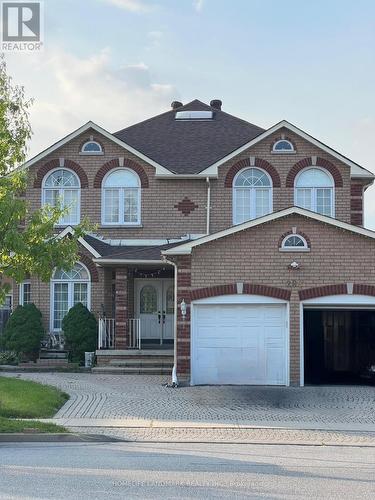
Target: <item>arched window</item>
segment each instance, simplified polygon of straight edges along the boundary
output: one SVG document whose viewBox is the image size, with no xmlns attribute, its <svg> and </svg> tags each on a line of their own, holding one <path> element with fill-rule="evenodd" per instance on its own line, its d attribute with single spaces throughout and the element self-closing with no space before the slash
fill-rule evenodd
<svg viewBox="0 0 375 500">
<path fill-rule="evenodd" d="M 295 184 L 295 205 L 318 213 L 324 215 L 334 217 L 334 182 L 332 176 L 324 169 L 317 167 L 303 169 L 300 174 L 296 177 Z"/>
<path fill-rule="evenodd" d="M 139 177 L 135 172 L 129 169 L 123 168 L 113 170 L 104 178 L 102 186 L 102 223 L 108 225 L 140 225 L 140 220 L 141 190 Z"/>
<path fill-rule="evenodd" d="M 66 208 L 67 212 L 62 216 L 58 222 L 58 225 L 71 225 L 78 224 L 80 220 L 80 182 L 78 176 L 72 171 L 65 169 L 57 169 L 47 174 L 48 175 L 44 178 L 43 185 L 43 190 L 42 201 L 43 205 L 49 205 L 54 207 L 58 206 Z"/>
<path fill-rule="evenodd" d="M 272 211 L 272 182 L 270 176 L 263 170 L 256 168 L 246 168 L 238 173 L 234 179 L 233 184 L 233 223 L 237 224 L 266 215 Z"/>
<path fill-rule="evenodd" d="M 281 140 L 276 141 L 274 145 L 273 146 L 273 152 L 280 153 L 290 153 L 295 152 L 295 150 L 293 144 L 289 141 L 285 139 L 281 139 Z"/>
<path fill-rule="evenodd" d="M 102 146 L 97 142 L 95 141 L 92 140 L 88 141 L 84 144 L 83 145 L 81 149 L 81 154 L 94 155 L 99 155 L 103 154 Z"/>
<path fill-rule="evenodd" d="M 78 303 L 82 303 L 86 307 L 90 308 L 90 275 L 88 270 L 82 263 L 77 262 L 71 271 L 66 271 L 59 269 L 55 270 L 51 283 L 52 306 L 51 309 L 51 329 L 54 331 L 61 331 L 62 327 L 62 321 L 65 316 L 71 307 Z"/>
<path fill-rule="evenodd" d="M 309 249 L 307 242 L 305 238 L 298 234 L 290 234 L 284 238 L 281 244 L 280 250 L 285 251 L 308 251 Z"/>
</svg>

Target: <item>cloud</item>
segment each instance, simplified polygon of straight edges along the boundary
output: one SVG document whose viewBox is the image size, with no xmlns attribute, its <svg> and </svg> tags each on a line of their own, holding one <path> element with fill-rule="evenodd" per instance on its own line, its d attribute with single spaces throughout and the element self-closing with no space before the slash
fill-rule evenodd
<svg viewBox="0 0 375 500">
<path fill-rule="evenodd" d="M 150 42 L 148 46 L 146 48 L 148 49 L 157 48 L 160 46 L 163 35 L 163 32 L 159 31 L 151 31 L 147 33 L 147 36 Z"/>
<path fill-rule="evenodd" d="M 147 12 L 151 10 L 151 6 L 146 4 L 141 0 L 104 0 L 105 2 L 125 10 L 136 13 L 142 13 Z"/>
<path fill-rule="evenodd" d="M 7 57 L 8 71 L 14 78 L 15 83 L 24 84 L 27 96 L 36 98 L 30 114 L 34 135 L 31 143 L 30 156 L 34 155 L 91 119 L 92 120 L 112 132 L 169 109 L 171 101 L 179 96 L 174 86 L 167 82 L 161 82 L 154 75 L 152 70 L 142 62 L 114 67 L 110 50 L 106 49 L 89 57 L 79 57 L 55 48 L 43 54 L 30 54 L 26 55 L 16 54 Z"/>
<path fill-rule="evenodd" d="M 193 0 L 193 7 L 197 12 L 201 12 L 203 8 L 204 4 L 204 0 Z"/>
</svg>

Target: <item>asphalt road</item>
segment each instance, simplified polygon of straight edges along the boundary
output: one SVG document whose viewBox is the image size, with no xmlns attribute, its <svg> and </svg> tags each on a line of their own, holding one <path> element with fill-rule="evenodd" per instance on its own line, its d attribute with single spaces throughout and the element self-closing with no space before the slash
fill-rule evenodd
<svg viewBox="0 0 375 500">
<path fill-rule="evenodd" d="M 9 500 L 52 499 L 138 499 L 236 498 L 299 499 L 312 498 L 337 499 L 373 499 L 375 494 L 375 449 L 363 447 L 334 447 L 277 445 L 219 444 L 117 443 L 84 444 L 56 444 L 52 443 L 0 444 L 0 498 Z"/>
</svg>

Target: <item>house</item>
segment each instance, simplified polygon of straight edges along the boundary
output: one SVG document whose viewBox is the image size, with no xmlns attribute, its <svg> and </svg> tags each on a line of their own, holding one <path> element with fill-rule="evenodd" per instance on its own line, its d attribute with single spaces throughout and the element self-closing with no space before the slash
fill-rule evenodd
<svg viewBox="0 0 375 500">
<path fill-rule="evenodd" d="M 59 338 L 63 316 L 76 301 L 86 304 L 100 319 L 97 357 L 99 369 L 136 366 L 164 353 L 174 360 L 178 380 L 198 384 L 246 384 L 293 385 L 359 376 L 375 359 L 375 233 L 363 227 L 363 198 L 375 175 L 285 120 L 266 130 L 224 112 L 218 99 L 208 105 L 196 99 L 188 104 L 173 101 L 171 110 L 112 134 L 90 121 L 24 164 L 31 176 L 26 194 L 32 208 L 61 199 L 72 208 L 55 229 L 64 238 L 85 215 L 98 228 L 80 240 L 80 260 L 71 272 L 55 270 L 50 284 L 33 277 L 13 290 L 13 303 L 33 302 L 41 309 L 47 328 Z"/>
</svg>

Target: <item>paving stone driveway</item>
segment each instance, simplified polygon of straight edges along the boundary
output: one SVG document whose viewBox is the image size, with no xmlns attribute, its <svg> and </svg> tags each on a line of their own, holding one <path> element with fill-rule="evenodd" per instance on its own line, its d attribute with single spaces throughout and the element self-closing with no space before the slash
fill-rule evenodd
<svg viewBox="0 0 375 500">
<path fill-rule="evenodd" d="M 131 422 L 148 422 L 147 426 L 159 426 L 160 422 L 168 422 L 170 427 L 207 425 L 218 426 L 222 425 L 241 426 L 268 426 L 307 429 L 315 428 L 375 431 L 375 387 L 365 386 L 327 386 L 296 388 L 240 386 L 206 386 L 171 388 L 166 387 L 167 378 L 162 376 L 120 375 L 111 375 L 82 373 L 21 373 L 19 374 L 6 374 L 57 386 L 70 394 L 71 398 L 55 416 L 68 424 L 75 420 L 83 423 L 90 421 L 90 425 L 124 426 Z"/>
</svg>

